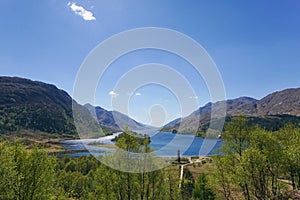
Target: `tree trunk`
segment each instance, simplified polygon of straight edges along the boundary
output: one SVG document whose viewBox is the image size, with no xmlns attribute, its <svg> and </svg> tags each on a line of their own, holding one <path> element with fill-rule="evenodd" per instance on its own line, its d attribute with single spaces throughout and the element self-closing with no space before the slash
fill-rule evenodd
<svg viewBox="0 0 300 200">
<path fill-rule="evenodd" d="M 290 173 L 292 185 L 293 190 L 297 189 L 296 188 L 295 181 L 295 176 L 293 167 L 291 165 L 290 169 Z"/>
</svg>

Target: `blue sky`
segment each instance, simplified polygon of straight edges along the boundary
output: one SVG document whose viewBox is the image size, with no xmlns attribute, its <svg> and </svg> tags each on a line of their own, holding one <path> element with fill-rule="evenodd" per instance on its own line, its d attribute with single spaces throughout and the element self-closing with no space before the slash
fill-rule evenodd
<svg viewBox="0 0 300 200">
<path fill-rule="evenodd" d="M 90 0 L 77 0 L 73 1 L 55 0 L 24 1 L 14 0 L 2 0 L 0 16 L 0 75 L 19 76 L 54 84 L 72 94 L 73 85 L 80 66 L 88 54 L 101 42 L 113 35 L 132 28 L 151 27 L 160 27 L 172 29 L 183 33 L 191 37 L 204 47 L 216 64 L 222 76 L 228 99 L 244 96 L 248 96 L 260 99 L 269 93 L 291 87 L 299 87 L 300 83 L 300 11 L 300 0 L 282 0 L 268 1 L 264 0 L 248 1 L 239 1 L 193 0 L 189 1 L 177 0 L 132 0 L 128 1 L 112 0 L 108 1 Z M 192 99 L 200 105 L 207 103 L 210 99 L 204 82 L 184 60 L 162 51 L 146 50 L 127 55 L 114 62 L 97 88 L 95 103 L 107 109 L 112 109 L 110 93 L 120 77 L 129 70 L 141 64 L 152 62 L 161 63 L 173 67 L 185 76 L 193 87 L 198 98 Z M 138 88 L 129 100 L 129 114 L 137 120 L 147 123 L 151 123 L 151 109 L 154 105 L 156 114 L 165 116 L 164 120 L 169 121 L 179 116 L 188 114 L 191 110 L 180 111 L 180 106 L 174 94 L 164 88 L 155 85 Z"/>
</svg>

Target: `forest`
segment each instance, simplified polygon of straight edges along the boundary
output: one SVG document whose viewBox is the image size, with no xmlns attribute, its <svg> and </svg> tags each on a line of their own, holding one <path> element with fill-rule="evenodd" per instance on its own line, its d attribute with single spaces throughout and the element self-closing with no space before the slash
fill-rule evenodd
<svg viewBox="0 0 300 200">
<path fill-rule="evenodd" d="M 223 135 L 223 145 L 215 155 L 211 157 L 211 161 L 185 167 L 182 179 L 180 177 L 180 163 L 171 165 L 159 170 L 141 173 L 129 173 L 116 170 L 106 166 L 92 156 L 72 158 L 68 156 L 58 158 L 49 154 L 46 150 L 35 147 L 28 149 L 19 142 L 10 142 L 4 139 L 0 140 L 0 200 L 64 199 L 111 200 L 148 200 L 152 199 L 181 200 L 196 199 L 200 200 L 227 199 L 244 199 L 249 200 L 256 199 L 260 200 L 271 199 L 295 199 L 300 188 L 300 127 L 295 125 L 287 125 L 280 129 L 272 132 L 248 123 L 247 118 L 241 117 L 235 117 L 226 126 Z M 116 140 L 116 146 L 131 152 L 149 152 L 149 138 L 139 138 L 134 136 L 129 130 Z"/>
</svg>

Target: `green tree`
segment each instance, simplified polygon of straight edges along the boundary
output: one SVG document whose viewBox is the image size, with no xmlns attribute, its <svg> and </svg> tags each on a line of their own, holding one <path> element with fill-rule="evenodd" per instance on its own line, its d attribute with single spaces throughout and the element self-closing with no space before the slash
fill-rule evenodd
<svg viewBox="0 0 300 200">
<path fill-rule="evenodd" d="M 186 200 L 191 198 L 192 197 L 192 193 L 194 186 L 194 179 L 191 172 L 186 168 L 184 168 L 183 175 L 183 179 L 181 181 L 181 189 L 180 187 L 182 199 Z"/>
<path fill-rule="evenodd" d="M 116 199 L 120 200 L 127 199 L 161 199 L 163 188 L 163 182 L 164 180 L 162 171 L 134 173 L 128 173 L 112 169 L 104 166 L 101 166 L 96 169 L 94 176 L 96 199 Z M 112 156 L 108 154 L 105 158 L 107 162 L 111 162 L 120 169 L 124 169 L 124 171 L 152 163 L 148 163 L 151 159 L 147 158 L 147 154 L 141 159 L 135 159 L 134 153 L 147 153 L 151 151 L 149 144 L 150 144 L 149 137 L 143 137 L 132 132 L 125 128 L 123 133 L 115 139 L 117 146 L 121 149 L 117 149 Z"/>
<path fill-rule="evenodd" d="M 283 155 L 283 159 L 284 167 L 286 170 L 285 172 L 289 175 L 290 181 L 291 179 L 293 189 L 300 189 L 300 136 L 300 130 L 299 126 L 289 124 L 275 133 L 277 137 L 280 142 L 281 148 Z"/>
<path fill-rule="evenodd" d="M 225 128 L 225 132 L 223 138 L 224 141 L 222 149 L 225 155 L 223 156 L 228 156 L 231 158 L 223 160 L 225 161 L 227 160 L 231 162 L 233 170 L 234 168 L 237 171 L 232 171 L 231 175 L 232 175 L 233 179 L 239 186 L 242 190 L 246 200 L 251 200 L 248 182 L 243 177 L 243 173 L 244 171 L 243 166 L 240 165 L 244 150 L 248 148 L 250 144 L 250 132 L 252 128 L 248 126 L 247 118 L 241 116 L 233 118 L 231 122 L 227 124 Z"/>
<path fill-rule="evenodd" d="M 13 148 L 13 158 L 15 162 L 16 166 L 15 183 L 14 191 L 17 199 L 49 199 L 54 190 L 53 186 L 55 174 L 54 167 L 55 169 L 55 159 L 50 157 L 47 152 L 39 149 L 35 148 L 29 152 L 22 146 L 17 144 Z"/>
<path fill-rule="evenodd" d="M 248 126 L 248 122 L 247 118 L 240 116 L 238 117 L 234 117 L 225 127 L 225 131 L 223 135 L 223 139 L 224 143 L 223 148 L 224 153 L 229 154 L 236 154 L 240 157 L 237 157 L 239 160 L 242 155 L 243 151 L 249 146 L 250 134 L 249 134 L 252 129 L 252 128 Z"/>
<path fill-rule="evenodd" d="M 14 197 L 14 193 L 13 189 L 14 185 L 14 179 L 16 175 L 16 171 L 14 170 L 16 167 L 15 163 L 12 156 L 12 150 L 9 146 L 8 148 L 8 142 L 0 142 L 0 150 L 1 148 L 0 155 L 0 200 L 13 199 Z"/>
<path fill-rule="evenodd" d="M 268 167 L 267 169 L 268 164 L 266 156 L 260 151 L 258 149 L 252 148 L 248 148 L 250 149 L 245 150 L 241 162 L 242 167 L 239 169 L 242 169 L 243 178 L 248 181 L 249 190 L 251 194 L 251 200 L 255 195 L 256 199 L 263 200 L 270 198 L 269 197 L 269 188 L 268 190 L 269 183 L 269 179 L 270 177 L 268 173 Z"/>
<path fill-rule="evenodd" d="M 236 173 L 235 168 L 232 166 L 235 166 L 235 158 L 234 160 L 231 156 L 223 155 L 218 155 L 214 157 L 213 164 L 214 162 L 213 169 L 213 182 L 214 190 L 217 191 L 223 195 L 226 200 L 230 200 L 233 199 L 232 195 L 232 191 L 236 188 L 235 184 L 234 177 Z"/>
<path fill-rule="evenodd" d="M 300 182 L 300 149 L 299 145 L 300 141 L 300 134 L 299 127 L 292 125 L 288 125 L 276 132 L 267 131 L 256 126 L 248 126 L 247 119 L 242 117 L 234 118 L 225 128 L 224 139 L 222 150 L 222 155 L 216 156 L 214 160 L 214 172 L 215 182 L 221 186 L 224 197 L 229 200 L 235 198 L 232 191 L 241 191 L 245 199 L 280 199 L 284 195 L 282 192 L 283 187 L 278 178 L 288 176 L 292 183 L 293 189 L 299 188 Z"/>
<path fill-rule="evenodd" d="M 197 200 L 214 200 L 215 198 L 215 194 L 212 189 L 208 185 L 208 181 L 205 174 L 203 173 L 201 173 L 195 183 L 195 184 L 194 188 L 192 192 L 193 192 L 193 197 Z"/>
<path fill-rule="evenodd" d="M 35 148 L 29 151 L 25 149 L 22 145 L 18 144 L 11 145 L 5 141 L 0 144 L 1 151 L 0 156 L 1 161 L 0 168 L 0 186 L 1 190 L 0 195 L 0 199 L 15 199 L 19 200 L 24 199 L 28 200 L 43 199 L 48 199 L 52 197 L 54 193 L 54 186 L 55 172 L 54 170 L 56 163 L 55 159 L 53 157 L 49 157 L 48 153 L 42 150 Z"/>
<path fill-rule="evenodd" d="M 179 186 L 180 178 L 179 176 L 180 170 L 175 170 L 171 168 L 165 168 L 164 171 L 165 176 L 164 174 L 165 191 L 165 199 L 172 200 L 176 200 L 180 199 L 180 190 L 178 186 Z"/>
<path fill-rule="evenodd" d="M 260 164 L 260 176 L 266 176 L 266 182 L 271 182 L 271 186 L 265 187 L 260 184 L 255 184 L 256 187 L 260 185 L 263 187 L 259 189 L 261 192 L 266 189 L 270 191 L 267 192 L 271 198 L 277 198 L 279 194 L 281 187 L 280 183 L 278 180 L 284 171 L 284 165 L 283 167 L 284 160 L 284 156 L 282 146 L 275 133 L 264 130 L 260 128 L 256 127 L 251 133 L 251 137 L 250 142 L 252 151 L 257 151 L 257 158 L 254 154 L 252 159 L 250 161 L 254 159 L 263 159 L 262 163 L 256 163 L 257 168 Z M 253 174 L 256 171 L 252 171 Z M 257 162 L 259 161 L 254 161 Z"/>
</svg>

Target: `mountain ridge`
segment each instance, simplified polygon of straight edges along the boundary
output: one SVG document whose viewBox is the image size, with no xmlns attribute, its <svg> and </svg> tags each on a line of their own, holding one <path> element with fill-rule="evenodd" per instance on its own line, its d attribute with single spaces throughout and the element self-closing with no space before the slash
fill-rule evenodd
<svg viewBox="0 0 300 200">
<path fill-rule="evenodd" d="M 114 111 L 109 111 L 99 106 L 94 106 L 88 103 L 84 105 L 88 110 L 89 110 L 92 115 L 100 124 L 101 125 L 115 131 L 120 131 L 125 127 L 127 126 L 130 130 L 139 130 L 151 127 L 142 123 L 138 122 L 130 117 L 118 111 L 112 110 Z"/>
<path fill-rule="evenodd" d="M 65 134 L 70 135 L 75 135 L 79 132 L 81 137 L 91 137 L 102 136 L 104 131 L 107 133 L 121 131 L 123 127 L 127 124 L 130 129 L 136 129 L 147 128 L 148 126 L 138 122 L 123 114 L 117 111 L 108 111 L 98 106 L 95 107 L 98 118 L 92 115 L 91 109 L 95 108 L 91 105 L 87 105 L 83 106 L 79 104 L 65 91 L 52 84 L 45 83 L 40 81 L 35 81 L 25 78 L 4 76 L 0 76 L 0 133 L 5 133 L 16 132 L 24 130 L 28 130 L 36 132 L 55 133 L 61 135 Z"/>
<path fill-rule="evenodd" d="M 103 135 L 103 132 L 98 124 L 91 117 L 88 111 L 69 96 L 67 92 L 56 87 L 55 85 L 18 77 L 0 76 L 0 133 L 4 134 L 26 130 L 34 132 L 51 133 L 61 135 L 72 135 L 76 137 L 78 130 L 87 135 L 98 134 Z M 73 114 L 77 115 L 76 126 L 74 121 Z"/>
<path fill-rule="evenodd" d="M 76 114 L 80 120 L 75 122 L 80 125 L 80 132 L 89 132 L 98 131 L 100 125 L 112 131 L 120 131 L 126 124 L 131 129 L 141 129 L 152 128 L 147 125 L 141 123 L 117 111 L 108 111 L 98 106 L 87 105 L 83 106 L 77 103 L 68 93 L 52 84 L 49 84 L 38 81 L 16 77 L 0 76 L 0 133 L 16 131 L 20 129 L 25 129 L 42 131 L 51 133 L 76 134 L 77 130 L 74 122 L 72 104 L 78 111 Z M 274 92 L 267 95 L 259 100 L 245 96 L 234 99 L 227 100 L 226 117 L 232 117 L 242 115 L 248 117 L 252 117 L 256 120 L 264 118 L 268 120 L 285 118 L 295 120 L 291 117 L 286 117 L 287 115 L 291 116 L 300 117 L 300 88 L 289 88 L 284 90 Z M 204 129 L 210 121 L 211 110 L 212 106 L 221 106 L 223 102 L 208 103 L 193 112 L 189 116 L 182 118 L 178 118 L 170 122 L 163 127 L 178 128 L 180 123 L 185 130 L 191 127 L 195 127 L 200 124 L 200 129 Z M 96 111 L 93 116 L 92 108 Z M 267 116 L 277 116 L 278 117 L 269 117 Z"/>
<path fill-rule="evenodd" d="M 270 119 L 270 116 L 285 117 L 285 119 L 287 115 L 293 116 L 300 117 L 300 88 L 290 88 L 274 92 L 267 95 L 259 100 L 249 97 L 241 97 L 213 103 L 210 102 L 199 108 L 186 117 L 180 119 L 176 119 L 170 122 L 162 128 L 165 130 L 169 130 L 181 128 L 180 132 L 188 132 L 188 130 L 193 130 L 192 126 L 199 126 L 201 131 L 205 131 L 203 127 L 207 128 L 207 124 L 210 122 L 211 114 L 211 109 L 214 105 L 216 110 L 225 104 L 226 104 L 226 117 L 233 117 L 237 116 L 242 115 L 246 117 L 251 117 L 257 119 L 254 121 L 259 121 L 258 119 L 262 120 L 266 118 Z M 178 122 L 176 124 L 175 120 Z M 171 124 L 173 126 L 168 126 Z"/>
</svg>

